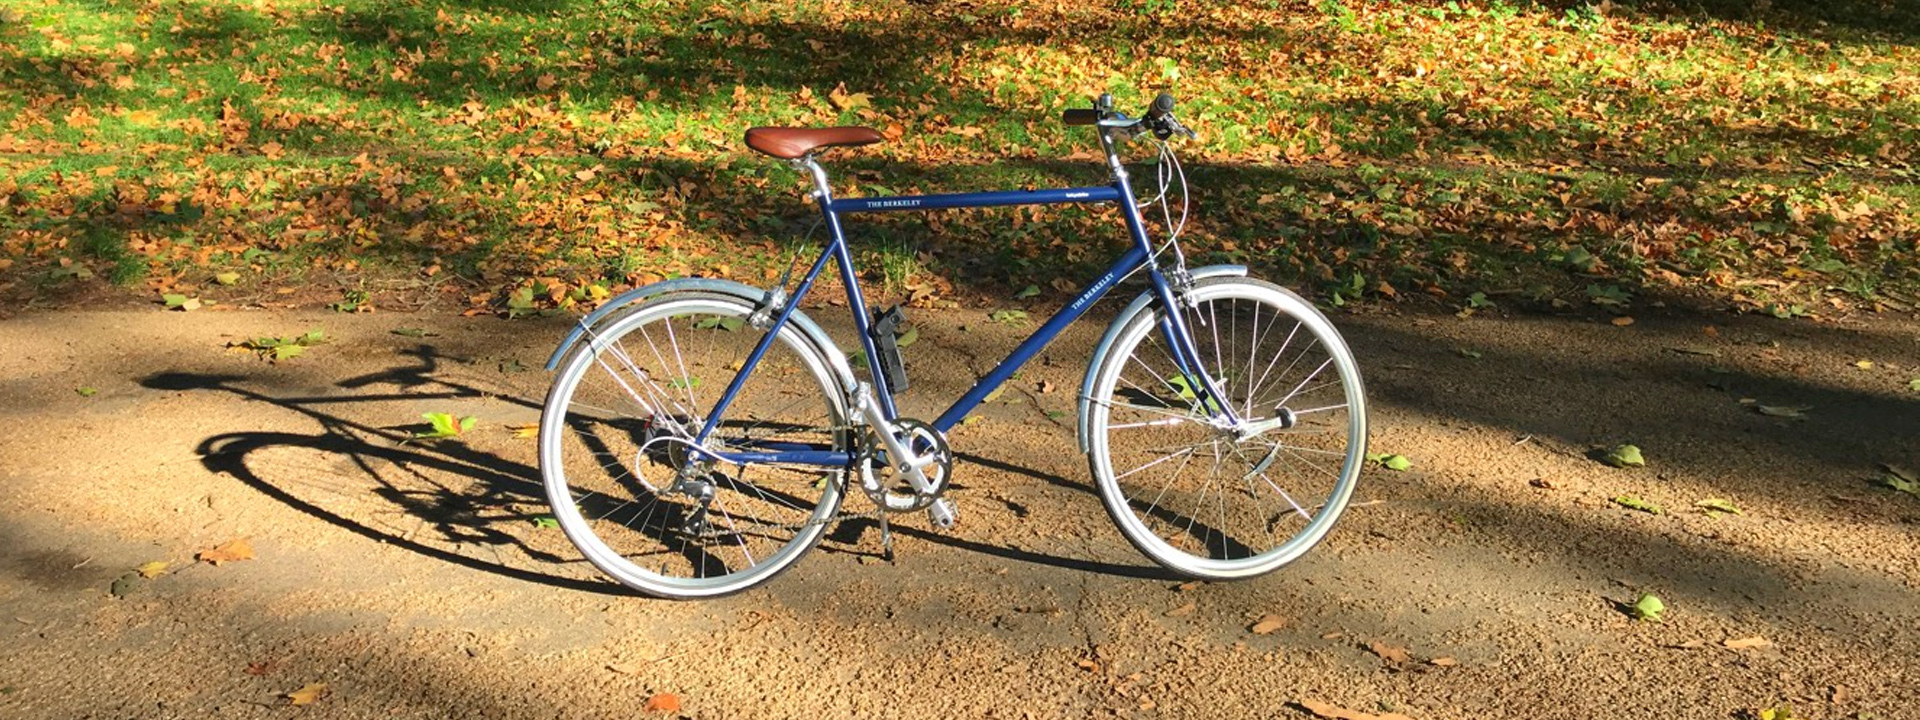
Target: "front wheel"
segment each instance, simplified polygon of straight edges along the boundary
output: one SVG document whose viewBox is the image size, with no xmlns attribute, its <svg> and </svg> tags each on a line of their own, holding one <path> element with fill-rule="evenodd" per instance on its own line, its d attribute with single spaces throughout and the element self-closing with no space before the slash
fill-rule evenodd
<svg viewBox="0 0 1920 720">
<path fill-rule="evenodd" d="M 1200 361 L 1242 421 L 1231 424 L 1195 375 L 1182 371 L 1166 338 L 1163 308 L 1150 308 L 1126 322 L 1090 388 L 1089 464 L 1107 511 L 1129 541 L 1155 562 L 1182 575 L 1209 580 L 1243 579 L 1269 572 L 1300 558 L 1327 534 L 1349 501 L 1364 461 L 1367 432 L 1364 395 L 1357 366 L 1343 339 L 1325 316 L 1298 295 L 1270 283 L 1244 278 L 1215 278 L 1198 282 L 1180 307 Z"/>
</svg>

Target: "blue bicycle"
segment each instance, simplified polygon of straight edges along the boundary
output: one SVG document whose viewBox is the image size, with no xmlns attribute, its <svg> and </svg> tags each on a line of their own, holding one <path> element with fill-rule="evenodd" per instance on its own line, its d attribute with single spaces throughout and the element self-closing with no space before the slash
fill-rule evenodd
<svg viewBox="0 0 1920 720">
<path fill-rule="evenodd" d="M 792 566 L 838 519 L 843 496 L 856 490 L 875 502 L 884 539 L 888 514 L 926 510 L 936 527 L 951 527 L 957 515 L 945 493 L 955 469 L 945 433 L 1116 285 L 1142 271 L 1150 285 L 1115 318 L 1093 352 L 1078 398 L 1078 440 L 1107 511 L 1127 539 L 1152 560 L 1181 575 L 1212 580 L 1246 578 L 1272 571 L 1302 556 L 1331 529 L 1350 498 L 1365 458 L 1366 416 L 1359 370 L 1339 332 L 1309 302 L 1234 265 L 1187 268 L 1177 240 L 1186 215 L 1183 198 L 1177 221 L 1168 196 L 1176 182 L 1184 199 L 1185 178 L 1167 140 L 1190 133 L 1172 113 L 1174 99 L 1163 94 L 1137 119 L 1115 111 L 1110 96 L 1063 115 L 1066 124 L 1095 126 L 1111 178 L 1108 185 L 1062 189 L 835 199 L 817 155 L 824 149 L 875 144 L 884 138 L 871 128 L 752 128 L 746 145 L 808 173 L 831 240 L 789 293 L 787 278 L 767 289 L 721 279 L 683 278 L 650 285 L 615 298 L 581 320 L 547 364 L 557 372 L 539 427 L 539 463 L 553 513 L 568 538 L 605 574 L 643 593 L 677 599 L 712 597 L 748 589 Z M 900 309 L 869 316 L 841 227 L 843 216 L 858 213 L 1063 203 L 1115 203 L 1133 240 L 1130 249 L 942 414 L 929 422 L 898 415 L 893 397 L 908 387 L 895 337 Z M 856 377 L 847 352 L 798 307 L 830 260 L 845 286 L 868 378 Z M 1158 198 L 1137 202 L 1119 148 L 1137 138 L 1157 145 Z M 1155 247 L 1140 210 L 1158 206 L 1169 236 Z"/>
</svg>

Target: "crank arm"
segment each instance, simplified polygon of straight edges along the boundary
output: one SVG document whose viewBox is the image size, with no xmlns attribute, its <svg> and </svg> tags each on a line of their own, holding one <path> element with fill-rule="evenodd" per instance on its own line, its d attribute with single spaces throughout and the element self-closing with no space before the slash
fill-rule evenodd
<svg viewBox="0 0 1920 720">
<path fill-rule="evenodd" d="M 917 492 L 930 493 L 934 488 L 932 481 L 927 478 L 924 469 L 938 460 L 931 455 L 923 456 L 913 451 L 892 434 L 891 427 L 864 384 L 858 394 L 858 408 L 868 426 L 878 429 L 877 434 L 895 468 Z"/>
</svg>

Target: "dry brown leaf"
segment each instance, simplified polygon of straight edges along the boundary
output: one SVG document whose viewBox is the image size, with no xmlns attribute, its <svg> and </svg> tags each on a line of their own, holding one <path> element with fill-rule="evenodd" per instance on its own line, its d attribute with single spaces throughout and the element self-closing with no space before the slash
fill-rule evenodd
<svg viewBox="0 0 1920 720">
<path fill-rule="evenodd" d="M 1431 659 L 1430 664 L 1441 667 L 1451 667 L 1456 666 L 1460 663 L 1455 658 L 1448 656 L 1444 656 Z"/>
<path fill-rule="evenodd" d="M 628 675 L 638 674 L 645 664 L 637 661 L 630 661 L 628 662 L 610 664 L 606 666 L 608 670 L 621 674 Z"/>
<path fill-rule="evenodd" d="M 1770 647 L 1774 644 L 1765 638 L 1760 636 L 1745 637 L 1747 638 L 1731 639 L 1722 642 L 1724 646 L 1730 649 L 1738 650 L 1751 649 L 1757 649 Z"/>
<path fill-rule="evenodd" d="M 1368 649 L 1373 653 L 1392 664 L 1404 664 L 1410 662 L 1411 656 L 1406 648 L 1384 644 L 1379 642 L 1369 642 Z"/>
<path fill-rule="evenodd" d="M 1287 623 L 1286 618 L 1273 614 L 1265 614 L 1249 627 L 1249 631 L 1257 635 L 1264 635 L 1269 634 L 1285 627 Z"/>
<path fill-rule="evenodd" d="M 1192 614 L 1196 608 L 1196 604 L 1191 601 L 1178 607 L 1172 609 L 1165 612 L 1165 616 L 1170 617 L 1179 617 Z"/>
<path fill-rule="evenodd" d="M 196 559 L 218 566 L 222 563 L 254 559 L 254 552 L 250 544 L 249 538 L 242 537 L 231 540 L 216 547 L 199 553 Z"/>
<path fill-rule="evenodd" d="M 1377 715 L 1348 709 L 1329 704 L 1311 700 L 1298 700 L 1296 704 L 1317 717 L 1329 720 L 1414 720 L 1409 716 L 1397 713 L 1389 713 Z"/>
<path fill-rule="evenodd" d="M 285 694 L 284 697 L 288 699 L 291 705 L 300 706 L 313 704 L 325 694 L 328 688 L 328 684 L 323 682 L 308 683 L 307 685 L 299 689 Z"/>
<path fill-rule="evenodd" d="M 1196 589 L 1202 585 L 1201 581 L 1188 581 L 1175 586 L 1174 590 L 1181 592 L 1186 592 Z"/>
<path fill-rule="evenodd" d="M 646 712 L 657 713 L 672 713 L 681 711 L 681 702 L 677 695 L 670 693 L 659 693 L 650 697 L 647 701 L 644 708 Z"/>
<path fill-rule="evenodd" d="M 1612 319 L 1612 324 L 1619 327 L 1623 327 L 1631 325 L 1635 322 L 1634 318 L 1630 316 L 1620 316 Z"/>
<path fill-rule="evenodd" d="M 1088 659 L 1081 659 L 1076 661 L 1076 666 L 1083 670 L 1096 673 L 1099 672 L 1100 666 L 1096 661 Z"/>
</svg>

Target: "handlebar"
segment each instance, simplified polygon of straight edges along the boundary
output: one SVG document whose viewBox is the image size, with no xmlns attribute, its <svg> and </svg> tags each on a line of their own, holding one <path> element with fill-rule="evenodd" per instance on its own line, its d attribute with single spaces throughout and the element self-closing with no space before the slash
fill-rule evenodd
<svg viewBox="0 0 1920 720">
<path fill-rule="evenodd" d="M 1179 122 L 1172 113 L 1175 101 L 1169 93 L 1159 93 L 1146 112 L 1140 118 L 1130 118 L 1112 109 L 1112 96 L 1104 94 L 1096 101 L 1093 108 L 1068 109 L 1062 112 L 1062 122 L 1068 126 L 1097 125 L 1103 128 L 1118 131 L 1121 136 L 1128 137 L 1143 132 L 1151 132 L 1157 137 L 1164 140 L 1176 134 L 1181 134 L 1191 138 L 1197 137 L 1194 133 Z"/>
</svg>

